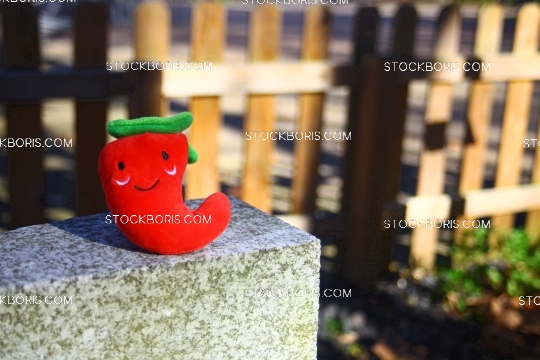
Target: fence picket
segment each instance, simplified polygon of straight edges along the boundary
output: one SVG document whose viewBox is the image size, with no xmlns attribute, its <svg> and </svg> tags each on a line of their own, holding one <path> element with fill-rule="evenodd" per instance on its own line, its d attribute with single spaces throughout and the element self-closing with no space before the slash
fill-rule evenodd
<svg viewBox="0 0 540 360">
<path fill-rule="evenodd" d="M 378 27 L 378 10 L 374 7 L 362 7 L 355 18 L 354 50 L 352 63 L 359 66 L 362 85 L 357 88 L 351 88 L 348 105 L 348 122 L 347 131 L 351 133 L 353 141 L 347 142 L 346 154 L 343 171 L 343 191 L 342 204 L 346 231 L 345 238 L 340 240 L 339 257 L 340 272 L 356 284 L 361 285 L 369 284 L 379 274 L 381 259 L 381 247 L 377 244 L 381 230 L 377 218 L 380 185 L 376 179 L 381 178 L 381 167 L 375 166 L 381 160 L 381 149 L 377 145 L 380 127 L 378 128 L 380 95 L 382 91 L 383 63 L 372 56 L 374 53 Z"/>
<path fill-rule="evenodd" d="M 271 175 L 270 170 L 271 156 L 274 146 L 273 141 L 250 140 L 245 142 L 245 163 L 241 189 L 241 199 L 267 213 L 272 211 L 272 202 L 270 190 Z M 253 10 L 250 16 L 249 47 L 249 61 L 273 61 L 278 59 L 279 53 L 279 42 L 281 30 L 281 14 L 279 9 L 272 5 L 262 5 Z M 275 95 L 249 95 L 248 100 L 246 117 L 244 127 L 245 131 L 272 131 L 275 123 Z"/>
<path fill-rule="evenodd" d="M 167 61 L 169 57 L 171 34 L 171 17 L 169 8 L 163 1 L 151 1 L 140 4 L 135 11 L 134 16 L 134 61 Z M 162 75 L 163 71 L 157 70 L 148 70 L 144 71 L 132 71 L 130 75 L 134 88 L 133 92 L 130 96 L 128 105 L 130 118 L 134 118 L 146 116 L 160 116 L 168 114 L 168 101 L 163 98 L 162 93 Z"/>
<path fill-rule="evenodd" d="M 382 183 L 379 197 L 381 206 L 380 213 L 384 212 L 384 203 L 396 199 L 400 189 L 400 183 L 402 163 L 402 144 L 404 136 L 409 84 L 406 80 L 400 79 L 400 72 L 389 72 L 385 71 L 383 75 L 384 93 L 381 97 L 381 118 L 379 122 L 381 129 L 380 143 L 382 144 L 385 157 L 382 166 L 385 172 L 380 179 Z M 396 14 L 393 32 L 392 54 L 395 61 L 405 61 L 410 60 L 413 54 L 417 17 L 417 13 L 413 5 L 403 4 Z M 379 252 L 378 268 L 382 271 L 387 269 L 389 264 L 392 259 L 394 238 L 395 231 L 388 229 L 383 229 L 378 242 Z"/>
<path fill-rule="evenodd" d="M 387 174 L 384 178 L 391 182 L 384 186 L 387 189 L 386 200 L 394 199 L 397 195 L 399 191 L 401 168 L 402 140 L 404 136 L 404 128 L 407 110 L 408 88 L 408 81 L 401 79 L 398 72 L 386 72 L 385 70 L 384 74 L 386 81 L 386 94 L 387 101 L 392 101 L 392 103 L 382 107 L 381 111 L 383 112 L 382 119 L 385 124 L 383 137 L 386 143 L 385 146 L 388 156 L 386 162 Z M 406 4 L 400 8 L 396 14 L 393 32 L 392 55 L 395 60 L 408 60 L 412 57 L 414 45 L 416 27 L 417 15 L 415 8 L 412 5 Z"/>
<path fill-rule="evenodd" d="M 499 153 L 495 181 L 495 187 L 506 187 L 520 184 L 522 158 L 524 152 L 523 141 L 526 137 L 533 87 L 533 81 L 510 81 L 508 84 L 504 110 Z M 540 26 L 540 8 L 538 4 L 530 3 L 522 6 L 518 13 L 512 54 L 517 55 L 532 55 L 537 52 Z M 511 228 L 514 222 L 514 214 L 497 216 L 492 218 L 491 226 L 500 230 L 505 230 Z"/>
<path fill-rule="evenodd" d="M 354 50 L 351 62 L 357 69 L 360 79 L 365 71 L 361 66 L 363 57 L 374 54 L 378 28 L 378 9 L 375 7 L 361 7 L 354 18 L 354 29 L 353 40 Z M 355 173 L 353 165 L 349 166 L 346 164 L 355 164 L 357 160 L 357 141 L 350 141 L 347 144 L 343 170 L 343 186 L 342 207 L 346 213 L 350 203 L 354 203 L 352 193 L 358 180 L 355 176 L 360 176 L 360 180 L 363 175 Z M 362 79 L 359 86 L 351 87 L 349 96 L 348 107 L 347 133 L 360 134 L 357 129 L 363 122 L 362 117 L 368 116 L 369 110 L 364 111 L 363 115 L 359 103 L 362 96 L 362 91 L 369 93 L 369 87 L 366 82 L 366 79 Z M 364 66 L 369 66 L 366 62 Z M 372 105 L 368 105 L 370 110 Z"/>
<path fill-rule="evenodd" d="M 527 213 L 526 224 L 525 229 L 537 238 L 540 233 L 540 211 L 531 211 Z M 536 183 L 540 182 L 540 147 L 537 147 L 535 153 L 535 157 L 533 165 L 532 175 L 531 179 L 531 183 Z M 540 134 L 540 126 L 537 132 Z M 540 138 L 540 136 L 535 137 Z"/>
<path fill-rule="evenodd" d="M 446 126 L 452 115 L 452 85 L 447 83 L 433 81 L 430 85 L 426 104 L 424 146 L 420 156 L 417 195 L 418 196 L 443 194 L 444 187 L 446 164 L 445 147 L 445 132 Z M 461 21 L 459 9 L 455 4 L 442 9 L 439 19 L 433 54 L 433 58 L 458 53 L 461 28 Z M 430 269 L 434 267 L 436 256 L 436 247 L 438 240 L 438 228 L 417 228 L 412 230 L 411 239 L 411 262 L 414 266 L 418 266 Z"/>
<path fill-rule="evenodd" d="M 45 222 L 43 213 L 44 207 L 44 169 L 42 159 L 42 150 L 38 147 L 7 147 L 9 192 L 11 219 L 11 229 Z M 37 69 L 41 62 L 39 44 L 37 9 L 28 3 L 7 3 L 2 5 L 2 19 L 4 46 L 4 67 L 8 69 L 20 68 Z M 41 111 L 41 103 L 19 103 L 14 102 L 6 104 L 7 136 L 15 139 L 42 138 Z"/>
<path fill-rule="evenodd" d="M 527 214 L 525 227 L 526 231 L 530 233 L 534 238 L 538 238 L 540 234 L 540 211 L 534 210 L 527 213 Z M 533 170 L 532 174 L 531 183 L 540 183 L 540 148 L 537 148 L 535 152 L 535 157 L 533 165 Z M 537 134 L 537 139 L 540 138 Z M 539 132 L 540 134 L 540 127 Z"/>
<path fill-rule="evenodd" d="M 321 141 L 310 140 L 295 142 L 294 165 L 295 172 L 292 187 L 292 212 L 299 213 L 312 214 L 316 208 L 316 191 L 319 179 L 318 168 L 320 160 L 320 153 Z M 311 8 L 306 12 L 304 22 L 302 60 L 325 60 L 328 56 L 328 46 L 331 27 L 329 8 L 321 6 Z M 314 132 L 321 131 L 322 125 L 322 115 L 325 93 L 315 93 L 313 94 L 299 94 L 299 101 L 300 111 L 298 121 L 297 130 L 303 132 Z"/>
<path fill-rule="evenodd" d="M 485 158 L 487 149 L 489 130 L 493 103 L 493 84 L 479 80 L 475 80 L 471 83 L 467 113 L 467 131 L 464 143 L 462 162 L 460 174 L 459 192 L 462 196 L 469 191 L 482 189 L 485 170 Z M 500 4 L 490 4 L 481 7 L 478 14 L 478 19 L 474 49 L 474 55 L 479 58 L 499 53 L 501 45 L 504 13 L 503 8 Z M 461 229 L 456 229 L 455 236 L 459 240 L 462 234 Z M 458 216 L 458 222 L 465 220 L 465 216 Z"/>
<path fill-rule="evenodd" d="M 220 190 L 220 185 L 217 168 L 217 161 L 219 149 L 219 136 L 222 120 L 219 102 L 219 98 L 214 96 L 196 97 L 191 99 L 189 106 L 194 118 L 194 122 L 190 129 L 189 137 L 191 145 L 195 148 L 199 155 L 199 161 L 193 166 L 189 167 L 186 177 L 186 195 L 187 199 L 206 197 L 212 193 Z M 193 12 L 192 37 L 192 61 L 218 62 L 222 60 L 226 32 L 224 11 L 221 5 L 217 3 L 208 2 L 198 5 Z"/>
<path fill-rule="evenodd" d="M 80 100 L 76 101 L 76 140 L 76 212 L 78 216 L 95 214 L 100 212 L 107 211 L 107 207 L 99 176 L 94 166 L 88 164 L 97 164 L 99 155 L 106 142 L 105 126 L 107 118 L 107 106 L 109 102 L 105 99 L 101 100 L 84 101 Z M 96 3 L 83 3 L 77 7 L 74 17 L 74 67 L 104 67 L 107 59 L 107 45 L 108 17 L 107 10 L 104 4 Z"/>
</svg>

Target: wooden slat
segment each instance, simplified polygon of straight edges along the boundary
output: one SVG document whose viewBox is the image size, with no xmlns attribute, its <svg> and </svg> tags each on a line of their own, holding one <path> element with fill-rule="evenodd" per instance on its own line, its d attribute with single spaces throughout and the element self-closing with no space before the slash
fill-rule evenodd
<svg viewBox="0 0 540 360">
<path fill-rule="evenodd" d="M 25 147 L 7 148 L 9 190 L 11 218 L 11 229 L 44 222 L 43 210 L 44 206 L 44 173 L 41 148 Z M 20 68 L 35 69 L 40 66 L 40 58 L 37 9 L 28 3 L 11 3 L 2 5 L 2 18 L 4 50 L 4 68 Z M 37 103 L 14 103 L 6 103 L 7 133 L 8 137 L 16 139 L 21 138 L 42 138 L 41 113 L 41 105 Z"/>
<path fill-rule="evenodd" d="M 325 61 L 301 61 L 297 62 L 256 63 L 248 64 L 243 63 L 211 64 L 207 62 L 206 66 L 211 70 L 183 71 L 164 70 L 163 95 L 170 98 L 193 96 L 215 96 L 231 94 L 281 94 L 312 93 L 325 92 L 334 88 L 344 86 L 359 86 L 361 82 L 357 67 L 344 65 L 334 65 Z M 425 79 L 452 84 L 464 81 L 464 75 L 486 82 L 497 82 L 513 80 L 540 80 L 540 56 L 536 55 L 524 56 L 501 54 L 484 55 L 482 59 L 485 65 L 489 65 L 489 70 L 473 75 L 473 72 L 455 71 L 398 71 L 399 76 L 405 80 Z M 435 58 L 431 61 L 438 61 L 457 62 L 460 68 L 466 60 L 460 53 L 442 59 Z M 409 61 L 427 61 L 413 58 Z M 390 62 L 389 69 L 393 68 Z"/>
<path fill-rule="evenodd" d="M 540 205 L 535 211 L 531 211 L 527 214 L 525 228 L 532 236 L 537 237 L 540 233 L 540 211 L 537 209 L 540 209 Z M 540 147 L 536 148 L 534 161 L 533 165 L 531 183 L 540 183 Z M 540 60 L 535 68 L 540 74 Z M 540 126 L 537 131 L 540 135 Z M 539 136 L 536 137 L 539 138 Z"/>
<path fill-rule="evenodd" d="M 537 238 L 540 233 L 540 209 L 540 203 L 537 209 L 531 209 L 535 211 L 531 211 L 527 213 L 525 228 L 533 237 Z M 540 147 L 536 147 L 535 155 L 532 172 L 531 183 L 535 184 L 540 183 Z M 540 135 L 540 126 L 538 132 Z M 538 134 L 536 138 L 540 138 Z"/>
<path fill-rule="evenodd" d="M 297 141 L 294 146 L 294 165 L 295 172 L 292 187 L 292 212 L 297 213 L 303 213 L 312 214 L 316 209 L 315 203 L 316 193 L 319 177 L 318 169 L 320 157 L 321 141 Z M 304 22 L 302 60 L 325 60 L 328 56 L 328 48 L 331 26 L 329 10 L 325 7 L 319 6 L 312 8 L 306 12 Z M 323 106 L 325 97 L 323 92 L 313 94 L 300 94 L 299 99 L 300 112 L 298 120 L 297 131 L 306 132 L 314 132 L 321 131 Z"/>
<path fill-rule="evenodd" d="M 218 97 L 196 97 L 191 100 L 189 106 L 194 118 L 189 135 L 190 144 L 195 148 L 199 155 L 198 163 L 189 166 L 186 178 L 186 198 L 199 198 L 206 197 L 215 192 L 220 190 L 220 184 L 218 176 L 217 161 L 219 142 L 219 132 L 222 120 Z M 192 38 L 192 61 L 218 62 L 222 60 L 226 31 L 224 10 L 220 4 L 211 2 L 198 5 L 193 11 Z M 184 70 L 180 72 L 192 75 L 204 73 L 211 73 L 214 71 L 199 71 L 195 70 L 189 71 Z M 191 86 L 183 83 L 179 87 L 183 88 Z"/>
<path fill-rule="evenodd" d="M 511 212 L 520 212 L 540 208 L 540 184 L 530 184 L 511 187 L 473 190 L 463 194 L 465 205 L 462 219 L 470 220 L 495 215 L 502 215 Z M 391 202 L 385 204 L 386 216 L 382 219 L 394 220 L 405 219 L 403 220 L 420 219 L 451 219 L 451 212 L 452 198 L 446 194 L 441 195 L 414 197 L 408 200 L 405 205 L 401 205 Z M 405 206 L 405 212 L 402 211 Z"/>
<path fill-rule="evenodd" d="M 392 56 L 401 60 L 405 60 L 412 56 L 413 52 L 417 18 L 417 13 L 415 9 L 412 5 L 406 3 L 400 7 L 400 8 L 396 14 L 393 32 L 392 51 Z"/>
<path fill-rule="evenodd" d="M 76 187 L 75 195 L 76 211 L 77 216 L 90 215 L 108 210 L 100 179 L 95 167 L 89 164 L 97 164 L 100 153 L 106 142 L 107 100 L 85 101 L 78 100 L 76 104 Z M 81 68 L 88 67 L 104 67 L 107 59 L 108 12 L 104 4 L 94 3 L 83 3 L 77 7 L 74 17 L 74 65 Z"/>
<path fill-rule="evenodd" d="M 272 212 L 272 201 L 270 191 L 271 176 L 270 169 L 272 151 L 274 147 L 273 141 L 252 140 L 245 142 L 245 163 L 241 187 L 241 199 L 266 212 Z M 278 59 L 279 53 L 279 42 L 281 30 L 281 13 L 277 7 L 270 5 L 262 5 L 253 10 L 250 17 L 249 46 L 249 61 L 274 61 Z M 244 131 L 272 131 L 275 123 L 275 97 L 271 95 L 248 95 L 247 114 L 244 127 Z"/>
<path fill-rule="evenodd" d="M 400 176 L 401 174 L 402 141 L 404 137 L 404 129 L 407 110 L 408 88 L 408 82 L 400 77 L 398 73 L 393 73 L 385 72 L 383 78 L 386 90 L 381 108 L 381 120 L 383 132 L 381 139 L 384 139 L 387 156 L 384 162 L 387 173 L 384 177 L 388 183 L 385 187 L 385 192 L 383 196 L 389 199 L 395 198 L 399 191 Z M 396 14 L 393 32 L 392 54 L 394 58 L 400 61 L 405 60 L 411 57 L 413 52 L 416 28 L 417 13 L 413 6 L 406 4 L 400 7 Z"/>
<path fill-rule="evenodd" d="M 536 237 L 540 234 L 540 211 L 535 209 L 527 213 L 525 228 L 529 233 Z M 531 181 L 534 183 L 540 183 L 540 156 L 538 148 L 536 151 L 534 163 L 533 168 L 533 172 Z M 540 203 L 538 207 L 540 210 Z"/>
<path fill-rule="evenodd" d="M 450 216 L 450 211 L 452 200 L 450 195 L 441 195 L 414 197 L 407 201 L 407 205 L 405 215 L 405 219 L 409 220 L 412 219 L 448 219 Z"/>
<path fill-rule="evenodd" d="M 445 149 L 444 151 L 445 134 L 444 130 L 452 115 L 452 86 L 446 83 L 434 82 L 430 84 L 426 106 L 425 122 L 426 124 L 425 147 L 420 156 L 417 196 L 434 195 L 442 194 L 444 188 L 446 162 Z M 439 18 L 437 33 L 433 51 L 434 55 L 458 53 L 459 49 L 459 42 L 461 31 L 461 20 L 458 7 L 454 5 L 443 9 Z M 411 262 L 414 266 L 418 266 L 430 269 L 434 266 L 436 255 L 436 247 L 438 240 L 438 229 L 413 229 L 411 237 Z"/>
<path fill-rule="evenodd" d="M 311 92 L 316 93 L 326 91 L 336 86 L 345 86 L 349 83 L 338 84 L 336 80 L 345 81 L 343 78 L 334 80 L 333 71 L 355 71 L 349 67 L 336 67 L 325 61 L 302 61 L 300 62 L 244 63 L 217 64 L 213 62 L 211 70 L 183 71 L 166 70 L 164 76 L 164 94 L 169 97 L 179 97 L 197 95 L 211 96 L 233 94 L 295 94 L 301 92 Z"/>
<path fill-rule="evenodd" d="M 376 43 L 379 15 L 376 7 L 363 7 L 358 12 L 355 18 L 354 44 L 355 48 L 351 62 L 360 68 L 363 86 L 351 89 L 348 102 L 348 120 L 347 131 L 352 134 L 353 140 L 347 142 L 343 171 L 343 189 L 342 204 L 346 236 L 339 241 L 338 263 L 341 273 L 358 286 L 370 286 L 380 273 L 380 266 L 386 259 L 386 254 L 381 253 L 382 247 L 378 243 L 381 233 L 378 220 L 373 220 L 383 212 L 380 195 L 381 188 L 379 180 L 383 175 L 383 150 L 381 146 L 380 121 L 380 99 L 384 86 L 382 82 L 383 72 L 383 63 L 372 56 Z"/>
<path fill-rule="evenodd" d="M 500 145 L 495 181 L 495 187 L 504 187 L 517 185 L 520 183 L 522 159 L 524 151 L 523 140 L 526 136 L 533 86 L 533 81 L 513 81 L 508 83 Z M 540 23 L 540 8 L 538 4 L 531 3 L 522 6 L 518 12 L 514 39 L 513 54 L 520 55 L 533 54 L 537 52 Z M 492 227 L 503 230 L 513 227 L 514 215 L 503 215 L 492 218 Z"/>
<path fill-rule="evenodd" d="M 312 93 L 325 92 L 334 88 L 344 86 L 358 86 L 362 83 L 358 75 L 358 67 L 343 65 L 334 65 L 325 61 L 298 61 L 300 62 L 258 63 L 249 64 L 239 63 L 215 64 L 205 64 L 210 70 L 184 71 L 164 70 L 163 95 L 170 98 L 193 96 L 215 96 L 231 94 L 281 94 Z M 485 82 L 497 82 L 513 80 L 540 80 L 540 55 L 522 56 L 499 54 L 485 56 L 482 60 L 490 69 L 473 76 L 473 72 L 455 71 L 398 71 L 400 77 L 406 80 L 428 79 L 434 81 L 452 84 L 464 81 L 466 75 Z M 466 59 L 457 53 L 455 56 L 431 60 L 437 61 L 458 62 L 460 69 Z M 413 59 L 409 61 L 427 61 Z M 393 65 L 389 64 L 390 70 Z"/>
<path fill-rule="evenodd" d="M 507 188 L 497 188 L 473 191 L 467 194 L 465 198 L 465 215 L 470 219 L 485 217 L 491 215 L 506 214 L 510 212 L 520 212 L 536 208 L 540 208 L 540 186 L 537 184 L 530 184 Z"/>
<path fill-rule="evenodd" d="M 463 160 L 459 188 L 460 192 L 465 192 L 478 189 L 482 187 L 484 172 L 484 162 L 488 137 L 489 124 L 491 117 L 492 99 L 493 85 L 482 81 L 474 81 L 471 85 L 467 116 L 467 121 L 469 125 L 469 131 L 463 151 Z M 478 21 L 474 52 L 476 56 L 480 57 L 493 54 L 499 51 L 502 36 L 503 16 L 504 15 L 502 6 L 498 4 L 490 4 L 481 8 L 478 15 Z"/>
<path fill-rule="evenodd" d="M 496 82 L 522 80 L 540 80 L 540 56 L 538 53 L 532 54 L 512 54 L 501 54 L 487 55 L 482 58 L 484 64 L 489 65 L 489 69 L 480 73 L 479 78 L 482 80 L 489 82 Z"/>
<path fill-rule="evenodd" d="M 381 94 L 381 118 L 379 122 L 380 129 L 379 141 L 385 156 L 380 165 L 382 172 L 378 181 L 382 182 L 379 196 L 377 200 L 382 203 L 396 198 L 399 192 L 402 166 L 402 142 L 404 138 L 405 122 L 408 106 L 407 102 L 409 83 L 396 72 L 383 72 L 383 94 Z M 399 61 L 409 59 L 413 53 L 417 19 L 417 13 L 412 5 L 403 4 L 396 14 L 395 23 L 393 33 L 392 53 L 394 58 Z M 387 270 L 393 256 L 393 248 L 395 232 L 386 230 L 381 233 L 376 246 L 379 254 L 377 265 L 380 272 Z"/>
<path fill-rule="evenodd" d="M 249 64 L 241 63 L 214 64 L 207 63 L 206 65 L 210 70 L 182 71 L 164 70 L 163 94 L 170 98 L 192 96 L 210 96 L 247 94 L 288 94 L 325 92 L 334 88 L 343 86 L 350 87 L 361 87 L 362 81 L 359 75 L 358 66 L 334 65 L 325 61 L 300 61 L 294 62 L 254 63 Z M 417 79 L 427 79 L 449 83 L 457 83 L 464 80 L 462 71 L 414 71 L 406 72 L 398 71 L 398 75 L 405 81 Z M 460 55 L 452 58 L 452 61 L 463 63 L 464 57 Z M 426 61 L 413 59 L 410 61 Z"/>
<path fill-rule="evenodd" d="M 125 73 L 109 71 L 104 68 L 90 68 L 80 69 L 69 67 L 56 67 L 49 69 L 41 69 L 37 71 L 29 71 L 20 69 L 0 70 L 0 102 L 21 101 L 32 102 L 50 98 L 72 97 L 78 99 L 94 99 L 105 98 L 117 95 L 126 95 L 128 90 L 124 83 Z"/>
<path fill-rule="evenodd" d="M 169 58 L 171 18 L 168 6 L 164 3 L 160 1 L 152 1 L 150 2 L 145 2 L 138 6 L 134 15 L 134 42 L 135 60 L 140 61 L 165 61 Z M 135 118 L 145 116 L 162 116 L 168 114 L 168 101 L 162 95 L 162 71 L 156 70 L 147 70 L 143 71 L 132 71 L 131 74 L 134 89 L 129 99 L 129 118 Z"/>
<path fill-rule="evenodd" d="M 374 53 L 378 27 L 378 9 L 375 7 L 361 7 L 355 17 L 353 39 L 354 51 L 351 60 L 352 64 L 357 68 L 358 72 L 357 76 L 362 79 L 361 86 L 352 88 L 349 95 L 348 110 L 347 133 L 352 133 L 365 134 L 365 132 L 358 132 L 359 127 L 363 124 L 366 126 L 372 122 L 375 115 L 375 109 L 373 109 L 376 98 L 375 92 L 368 91 L 369 88 L 368 79 L 363 76 L 375 68 L 377 68 L 381 65 L 375 65 L 371 58 Z M 357 180 L 356 177 L 358 174 L 355 170 L 358 155 L 360 141 L 352 141 L 347 143 L 346 151 L 343 170 L 343 186 L 342 207 L 346 213 L 349 207 L 349 203 L 352 198 L 353 189 Z M 365 111 L 360 109 L 359 102 L 366 101 L 368 104 Z M 376 79 L 379 75 L 369 77 L 374 82 L 375 88 L 378 88 L 378 79 Z M 363 96 L 372 97 L 371 100 L 362 100 Z M 363 120 L 364 118 L 372 120 Z"/>
<path fill-rule="evenodd" d="M 377 218 L 382 212 L 381 195 L 384 152 L 380 145 L 381 140 L 379 122 L 379 112 L 380 108 L 379 99 L 383 92 L 382 75 L 383 70 L 381 62 L 374 58 L 365 57 L 361 66 L 363 70 L 362 76 L 366 87 L 359 91 L 351 91 L 349 103 L 349 128 L 353 137 L 352 141 L 347 142 L 347 152 L 343 168 L 344 178 L 344 185 L 342 201 L 345 218 L 346 236 L 340 243 L 338 264 L 344 267 L 341 271 L 350 280 L 358 286 L 369 286 L 377 277 L 381 270 L 381 263 L 385 262 L 387 254 L 382 254 L 382 246 L 378 241 L 381 237 L 380 224 Z M 351 104 L 354 100 L 353 93 L 356 97 L 356 104 Z"/>
<path fill-rule="evenodd" d="M 212 64 L 211 71 L 184 71 L 164 70 L 162 96 L 170 98 L 180 97 L 234 95 L 250 93 L 255 94 L 287 94 L 324 92 L 339 87 L 357 87 L 362 84 L 358 67 L 345 65 L 334 65 L 325 61 L 302 61 L 294 62 L 258 63 L 248 64 L 242 63 Z M 127 94 L 127 87 L 123 83 L 127 72 L 119 71 L 110 71 L 97 68 L 81 70 L 62 67 L 56 67 L 37 71 L 25 72 L 0 70 L 0 100 L 5 101 L 20 99 L 27 101 L 39 100 L 47 98 L 70 97 L 89 99 Z M 421 79 L 433 79 L 451 83 L 462 82 L 463 78 L 443 74 L 452 74 L 456 72 L 434 73 L 429 76 L 424 72 L 411 72 L 412 76 L 407 72 L 398 72 L 404 80 Z M 516 68 L 519 63 L 530 61 L 530 68 L 540 68 L 540 57 L 526 57 L 499 55 L 487 57 L 489 59 L 509 58 L 502 66 Z M 480 79 L 487 82 L 512 80 L 517 79 L 512 74 L 501 79 L 480 76 Z M 530 80 L 539 80 L 540 70 L 522 77 Z"/>
<path fill-rule="evenodd" d="M 460 194 L 482 188 L 485 169 L 485 158 L 487 150 L 489 128 L 492 110 L 493 84 L 478 80 L 472 82 L 467 113 L 467 132 L 464 146 L 460 177 L 459 190 Z M 479 58 L 499 52 L 501 44 L 504 12 L 501 4 L 490 4 L 481 7 L 479 11 L 475 42 L 474 53 Z M 455 234 L 457 239 L 461 239 L 461 232 L 458 228 Z M 465 220 L 461 216 L 458 220 Z"/>
<path fill-rule="evenodd" d="M 360 65 L 363 55 L 371 55 L 375 54 L 375 50 L 378 30 L 379 13 L 376 7 L 367 6 L 359 9 L 354 20 L 354 30 L 353 37 L 354 51 L 352 59 L 354 65 Z"/>
</svg>

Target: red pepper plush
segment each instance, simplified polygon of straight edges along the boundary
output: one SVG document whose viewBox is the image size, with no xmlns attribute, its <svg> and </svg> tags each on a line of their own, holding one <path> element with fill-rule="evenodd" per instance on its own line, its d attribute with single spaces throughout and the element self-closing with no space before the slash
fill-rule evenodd
<svg viewBox="0 0 540 360">
<path fill-rule="evenodd" d="M 188 111 L 169 118 L 151 117 L 128 120 L 116 120 L 108 123 L 107 127 L 108 133 L 118 139 L 106 145 L 101 152 L 98 163 L 99 173 L 106 196 L 106 200 L 112 215 L 108 215 L 106 222 L 116 223 L 119 229 L 134 243 L 142 248 L 158 254 L 179 254 L 199 250 L 217 238 L 227 228 L 231 215 L 230 200 L 222 193 L 216 193 L 208 197 L 197 210 L 191 210 L 185 205 L 182 194 L 182 180 L 187 164 L 196 162 L 197 154 L 188 144 L 187 137 L 180 132 L 191 126 L 192 116 Z"/>
</svg>

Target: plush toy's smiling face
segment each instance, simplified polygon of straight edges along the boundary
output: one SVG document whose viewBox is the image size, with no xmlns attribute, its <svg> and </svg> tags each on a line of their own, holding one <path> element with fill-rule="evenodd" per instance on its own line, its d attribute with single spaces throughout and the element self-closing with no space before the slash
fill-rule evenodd
<svg viewBox="0 0 540 360">
<path fill-rule="evenodd" d="M 146 194 L 153 196 L 172 196 L 171 192 L 181 191 L 181 183 L 188 160 L 188 143 L 185 134 L 157 134 L 146 133 L 119 139 L 108 144 L 102 153 L 99 160 L 99 172 L 108 195 L 115 197 L 142 197 Z"/>
</svg>

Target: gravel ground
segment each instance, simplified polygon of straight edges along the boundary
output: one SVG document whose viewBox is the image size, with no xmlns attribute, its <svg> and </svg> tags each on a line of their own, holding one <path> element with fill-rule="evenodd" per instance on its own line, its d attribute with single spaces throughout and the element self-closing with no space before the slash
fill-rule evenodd
<svg viewBox="0 0 540 360">
<path fill-rule="evenodd" d="M 463 322 L 451 318 L 437 305 L 432 305 L 429 300 L 430 296 L 422 287 L 411 286 L 401 289 L 395 284 L 381 282 L 377 291 L 344 301 L 336 302 L 321 302 L 320 313 L 320 326 L 319 337 L 324 340 L 329 334 L 328 320 L 341 319 L 345 333 L 332 344 L 345 353 L 355 338 L 363 350 L 356 358 L 365 359 L 389 359 L 395 356 L 408 359 L 483 359 L 482 350 L 482 335 L 481 328 L 472 322 Z M 325 355 L 323 345 L 322 360 Z"/>
<path fill-rule="evenodd" d="M 426 359 L 515 359 L 525 360 L 540 359 L 540 334 L 538 323 L 534 318 L 540 319 L 540 312 L 522 313 L 536 330 L 530 333 L 522 331 L 523 327 L 516 330 L 510 330 L 503 326 L 495 325 L 501 318 L 490 317 L 485 326 L 471 320 L 464 321 L 450 311 L 448 306 L 443 303 L 437 284 L 437 278 L 431 275 L 419 274 L 408 275 L 403 269 L 388 275 L 387 280 L 378 282 L 376 288 L 370 292 L 362 292 L 355 290 L 353 286 L 340 278 L 334 273 L 325 270 L 321 270 L 321 293 L 326 289 L 352 289 L 350 298 L 327 298 L 321 297 L 319 313 L 319 359 L 405 359 L 409 360 Z M 322 261 L 331 261 L 323 256 Z M 340 329 L 336 337 L 335 329 Z"/>
</svg>

